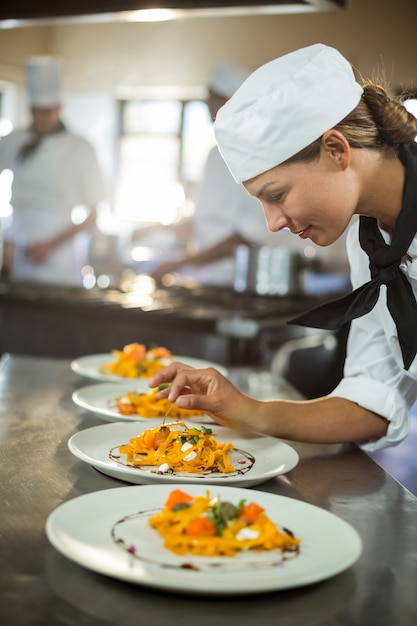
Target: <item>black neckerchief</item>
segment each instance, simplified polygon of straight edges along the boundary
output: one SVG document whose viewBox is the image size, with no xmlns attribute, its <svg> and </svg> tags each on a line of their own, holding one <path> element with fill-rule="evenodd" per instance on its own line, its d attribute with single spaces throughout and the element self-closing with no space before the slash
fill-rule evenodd
<svg viewBox="0 0 417 626">
<path fill-rule="evenodd" d="M 41 135 L 36 132 L 32 126 L 31 130 L 32 134 L 26 143 L 22 147 L 19 152 L 18 156 L 18 160 L 22 162 L 34 154 L 39 147 L 41 143 L 43 138 L 66 130 L 66 128 L 62 121 L 59 121 L 57 126 L 51 131 L 47 133 Z"/>
<path fill-rule="evenodd" d="M 288 322 L 290 324 L 333 330 L 337 330 L 347 323 L 370 312 L 376 304 L 382 283 L 387 286 L 387 306 L 396 326 L 405 369 L 408 370 L 417 352 L 417 304 L 409 281 L 399 267 L 401 259 L 406 253 L 417 231 L 417 145 L 413 143 L 400 145 L 399 156 L 406 168 L 403 202 L 396 224 L 390 245 L 386 244 L 378 227 L 378 221 L 374 218 L 360 216 L 359 237 L 361 248 L 368 254 L 370 261 L 371 280 L 344 297 L 317 307 Z"/>
</svg>

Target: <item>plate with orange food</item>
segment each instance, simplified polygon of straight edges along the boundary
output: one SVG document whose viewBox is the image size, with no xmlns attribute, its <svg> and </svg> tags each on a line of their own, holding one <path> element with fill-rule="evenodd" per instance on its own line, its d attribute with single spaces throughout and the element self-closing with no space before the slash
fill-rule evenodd
<svg viewBox="0 0 417 626">
<path fill-rule="evenodd" d="M 152 377 L 158 369 L 177 361 L 194 368 L 201 368 L 214 367 L 223 374 L 227 376 L 227 368 L 214 362 L 187 356 L 174 355 L 169 349 L 163 346 L 147 347 L 143 344 L 135 342 L 126 345 L 121 349 L 115 349 L 108 353 L 102 353 L 90 355 L 85 355 L 75 359 L 71 363 L 71 368 L 75 373 L 94 380 L 105 381 L 119 381 L 134 380 L 143 382 Z"/>
<path fill-rule="evenodd" d="M 204 424 L 187 421 L 150 420 L 147 424 L 139 423 L 122 423 L 104 424 L 86 429 L 75 434 L 68 440 L 68 447 L 74 456 L 107 475 L 133 484 L 174 483 L 226 484 L 249 487 L 262 483 L 288 472 L 298 464 L 299 455 L 292 446 L 276 438 L 253 433 L 244 434 L 215 424 Z"/>
<path fill-rule="evenodd" d="M 164 417 L 169 409 L 170 419 L 197 419 L 201 421 L 212 421 L 210 417 L 206 415 L 201 411 L 181 408 L 171 404 L 166 398 L 160 400 L 156 397 L 158 390 L 149 389 L 146 379 L 128 382 L 100 382 L 82 387 L 73 392 L 72 397 L 75 404 L 82 408 L 91 412 L 102 420 L 109 422 L 135 422 Z"/>
<path fill-rule="evenodd" d="M 266 492 L 228 486 L 211 486 L 209 490 L 198 484 L 180 488 L 170 485 L 137 486 L 107 489 L 79 496 L 61 504 L 49 515 L 46 524 L 46 535 L 51 544 L 67 558 L 92 571 L 140 586 L 191 595 L 226 596 L 256 594 L 295 588 L 317 583 L 341 573 L 354 565 L 362 553 L 362 542 L 359 534 L 348 522 L 323 508 L 295 499 Z"/>
</svg>

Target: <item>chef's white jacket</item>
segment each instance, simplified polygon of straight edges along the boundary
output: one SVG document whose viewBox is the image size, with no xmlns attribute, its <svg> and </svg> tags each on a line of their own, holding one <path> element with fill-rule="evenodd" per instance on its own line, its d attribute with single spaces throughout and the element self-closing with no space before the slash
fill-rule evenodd
<svg viewBox="0 0 417 626">
<path fill-rule="evenodd" d="M 0 140 L 0 171 L 6 168 L 13 170 L 12 196 L 13 218 L 11 227 L 6 234 L 6 238 L 14 242 L 14 254 L 11 279 L 70 285 L 81 284 L 81 267 L 86 264 L 87 256 L 85 233 L 81 233 L 55 250 L 45 262 L 40 264 L 32 263 L 25 255 L 26 244 L 47 240 L 61 233 L 72 224 L 71 213 L 73 208 L 80 205 L 95 207 L 105 196 L 105 189 L 102 174 L 93 148 L 87 140 L 70 132 L 64 131 L 45 136 L 36 151 L 22 162 L 17 158 L 22 146 L 27 142 L 30 136 L 30 130 L 17 130 Z"/>
<path fill-rule="evenodd" d="M 204 178 L 200 188 L 193 220 L 193 224 L 199 251 L 210 248 L 235 233 L 239 234 L 251 243 L 269 245 L 282 245 L 282 241 L 275 235 L 268 230 L 266 221 L 261 204 L 247 193 L 243 186 L 236 183 L 216 146 L 209 153 L 205 169 Z M 224 258 L 204 266 L 194 268 L 190 271 L 199 283 L 215 285 L 232 285 L 234 277 L 234 258 Z"/>
<path fill-rule="evenodd" d="M 389 422 L 387 435 L 377 441 L 362 445 L 363 449 L 371 451 L 397 444 L 408 435 L 410 424 L 409 410 L 417 399 L 417 357 L 407 372 L 404 367 L 395 324 L 389 312 L 386 302 L 386 287 L 382 284 L 377 304 L 371 312 L 352 321 L 348 339 L 346 360 L 343 379 L 330 395 L 345 398 L 386 418 Z M 346 242 L 351 271 L 352 288 L 355 289 L 370 280 L 369 260 L 367 254 L 361 249 L 359 241 L 359 221 L 350 226 Z M 402 259 L 400 267 L 407 277 L 417 299 L 417 234 L 413 240 L 406 257 Z M 390 237 L 385 231 L 381 231 L 386 243 L 390 243 Z"/>
</svg>

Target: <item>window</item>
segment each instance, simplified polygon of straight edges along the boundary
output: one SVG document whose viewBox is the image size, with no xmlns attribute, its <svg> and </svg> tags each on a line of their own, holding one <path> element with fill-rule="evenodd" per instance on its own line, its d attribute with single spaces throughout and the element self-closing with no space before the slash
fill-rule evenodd
<svg viewBox="0 0 417 626">
<path fill-rule="evenodd" d="M 194 207 L 193 201 L 198 183 L 201 179 L 208 151 L 214 143 L 213 129 L 206 103 L 201 100 L 132 100 L 120 102 L 120 128 L 118 174 L 114 202 L 115 218 L 140 223 L 151 223 L 172 224 L 190 216 Z"/>
</svg>

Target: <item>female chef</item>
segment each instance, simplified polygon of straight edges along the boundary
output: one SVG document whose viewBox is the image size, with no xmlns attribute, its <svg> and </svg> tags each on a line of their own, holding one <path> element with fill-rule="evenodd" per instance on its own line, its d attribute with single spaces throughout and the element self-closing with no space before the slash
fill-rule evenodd
<svg viewBox="0 0 417 626">
<path fill-rule="evenodd" d="M 13 221 L 10 229 L 4 236 L 12 244 L 13 254 L 10 271 L 10 280 L 65 285 L 81 285 L 82 277 L 81 270 L 87 261 L 87 240 L 78 233 L 93 228 L 95 221 L 97 204 L 105 198 L 104 182 L 93 148 L 85 139 L 67 131 L 60 118 L 61 108 L 61 80 L 58 60 L 48 57 L 31 57 L 26 64 L 26 81 L 32 120 L 30 128 L 13 132 L 0 140 L 0 171 L 9 168 L 13 173 L 12 193 Z M 72 210 L 78 206 L 85 206 L 90 213 L 83 223 L 73 223 L 71 219 Z"/>
<path fill-rule="evenodd" d="M 220 150 L 234 177 L 250 194 L 261 202 L 271 232 L 287 228 L 296 236 L 326 247 L 339 238 L 349 225 L 347 243 L 353 292 L 341 300 L 301 316 L 295 323 L 332 329 L 351 322 L 343 379 L 329 396 L 306 401 L 258 401 L 242 393 L 213 368 L 197 370 L 175 363 L 158 372 L 149 383 L 152 387 L 171 381 L 169 389 L 159 393 L 184 408 L 198 408 L 208 413 L 219 423 L 292 440 L 322 443 L 357 442 L 369 451 L 397 444 L 409 431 L 409 409 L 417 399 L 417 236 L 417 156 L 416 149 L 417 121 L 401 103 L 390 98 L 382 87 L 372 82 L 357 83 L 350 65 L 338 51 L 318 43 L 281 57 L 261 67 L 252 74 L 217 115 L 215 131 Z"/>
</svg>

